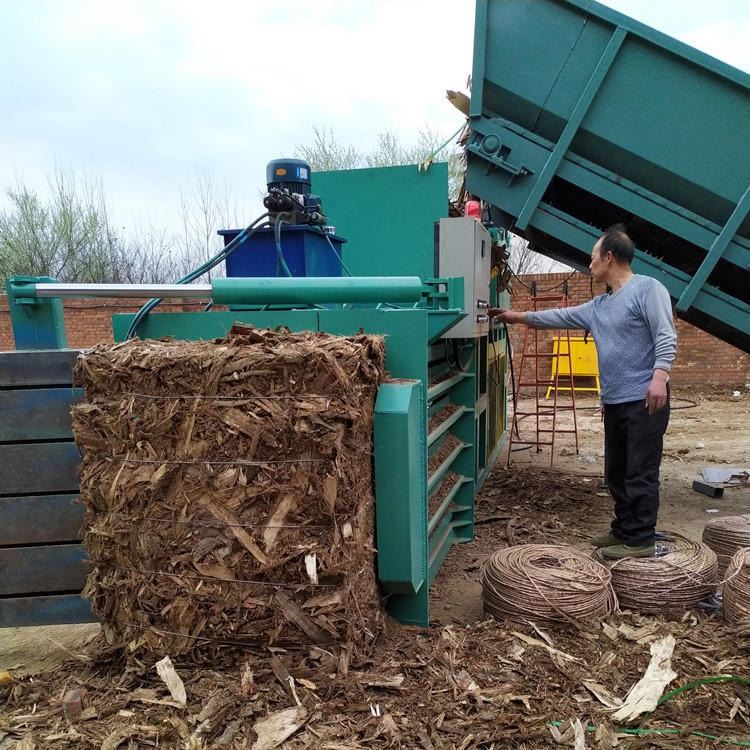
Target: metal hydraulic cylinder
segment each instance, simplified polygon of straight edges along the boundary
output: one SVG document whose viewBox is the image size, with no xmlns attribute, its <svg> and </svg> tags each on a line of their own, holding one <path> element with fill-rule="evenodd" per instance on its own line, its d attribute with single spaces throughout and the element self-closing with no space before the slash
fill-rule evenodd
<svg viewBox="0 0 750 750">
<path fill-rule="evenodd" d="M 423 286 L 420 278 L 415 276 L 401 277 L 319 277 L 225 278 L 212 280 L 214 304 L 222 305 L 253 304 L 296 304 L 341 303 L 417 302 L 421 298 Z"/>
<path fill-rule="evenodd" d="M 412 303 L 420 300 L 423 292 L 423 281 L 417 276 L 397 277 L 242 277 L 213 279 L 211 284 L 144 284 L 140 285 L 108 284 L 25 283 L 12 286 L 16 297 L 33 300 L 54 297 L 102 297 L 211 298 L 215 304 L 223 305 L 349 303 Z"/>
</svg>

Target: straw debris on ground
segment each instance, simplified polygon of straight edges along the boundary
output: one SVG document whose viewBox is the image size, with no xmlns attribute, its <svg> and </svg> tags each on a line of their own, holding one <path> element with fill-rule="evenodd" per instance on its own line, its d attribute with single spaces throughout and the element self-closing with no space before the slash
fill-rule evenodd
<svg viewBox="0 0 750 750">
<path fill-rule="evenodd" d="M 137 341 L 97 347 L 80 357 L 74 374 L 86 397 L 73 411 L 75 439 L 82 450 L 81 496 L 86 508 L 84 544 L 91 570 L 84 592 L 101 620 L 107 645 L 138 654 L 176 657 L 187 652 L 210 652 L 218 641 L 283 646 L 306 644 L 347 646 L 349 654 L 368 650 L 383 627 L 384 618 L 374 571 L 374 529 L 372 463 L 372 418 L 377 387 L 384 376 L 384 345 L 381 337 L 361 335 L 352 337 L 235 327 L 226 339 L 211 342 Z"/>
<path fill-rule="evenodd" d="M 716 618 L 692 614 L 676 622 L 634 615 L 617 615 L 590 629 L 505 625 L 492 621 L 433 629 L 427 636 L 397 628 L 378 644 L 372 658 L 353 665 L 346 677 L 337 673 L 336 656 L 315 646 L 301 657 L 277 649 L 257 656 L 223 651 L 210 668 L 174 662 L 188 694 L 185 707 L 175 701 L 154 667 L 137 670 L 110 661 L 91 665 L 73 663 L 55 673 L 19 681 L 5 691 L 6 710 L 0 728 L 12 738 L 30 737 L 35 747 L 76 748 L 260 748 L 326 748 L 330 750 L 385 748 L 437 750 L 532 749 L 555 747 L 555 732 L 562 736 L 570 719 L 601 728 L 586 735 L 588 748 L 670 747 L 677 748 L 707 747 L 706 740 L 687 735 L 692 729 L 727 738 L 750 738 L 750 688 L 736 683 L 701 685 L 679 694 L 638 721 L 616 725 L 682 731 L 682 736 L 617 737 L 611 715 L 648 669 L 651 645 L 666 634 L 676 640 L 671 665 L 677 676 L 669 687 L 679 687 L 703 676 L 730 673 L 747 675 L 750 664 L 746 649 L 738 649 L 736 636 Z M 71 688 L 85 688 L 87 698 L 79 721 L 69 721 L 63 713 L 62 696 Z"/>
<path fill-rule="evenodd" d="M 187 700 L 183 707 L 157 672 L 155 659 L 123 660 L 100 654 L 93 662 L 71 661 L 55 672 L 18 679 L 0 688 L 5 709 L 0 718 L 0 742 L 27 742 L 22 750 L 97 748 L 112 750 L 155 747 L 179 750 L 247 750 L 265 748 L 344 750 L 395 748 L 408 750 L 540 750 L 555 747 L 625 750 L 651 748 L 691 749 L 717 746 L 715 741 L 691 732 L 744 742 L 750 741 L 750 687 L 736 680 L 702 684 L 697 681 L 719 675 L 750 675 L 750 633 L 726 624 L 719 614 L 695 609 L 676 617 L 617 612 L 599 623 L 551 625 L 499 622 L 478 618 L 445 626 L 434 625 L 426 634 L 392 624 L 368 655 L 352 659 L 347 674 L 340 670 L 337 649 L 314 645 L 302 651 L 273 646 L 254 649 L 218 648 L 210 665 L 196 665 L 189 654 L 172 657 L 174 669 L 184 686 Z M 508 518 L 515 520 L 515 534 L 525 541 L 551 541 L 552 535 L 570 538 L 587 535 L 606 518 L 610 508 L 597 500 L 594 482 L 533 468 L 495 471 L 478 498 L 478 540 L 453 550 L 440 574 L 442 584 L 431 591 L 436 606 L 453 590 L 475 588 L 478 603 L 482 594 L 474 559 L 507 543 Z M 612 715 L 649 670 L 652 646 L 668 636 L 675 640 L 669 666 L 677 675 L 664 689 L 688 688 L 632 721 L 613 723 Z M 86 690 L 81 715 L 75 722 L 66 718 L 62 698 L 72 689 Z M 671 734 L 647 734 L 658 729 Z"/>
</svg>

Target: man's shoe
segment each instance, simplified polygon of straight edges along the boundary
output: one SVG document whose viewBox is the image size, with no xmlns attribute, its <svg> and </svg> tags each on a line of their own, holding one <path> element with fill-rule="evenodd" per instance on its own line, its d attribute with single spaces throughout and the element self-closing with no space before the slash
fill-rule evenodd
<svg viewBox="0 0 750 750">
<path fill-rule="evenodd" d="M 601 549 L 601 553 L 604 558 L 612 560 L 617 560 L 627 558 L 648 558 L 654 556 L 655 552 L 655 544 L 640 546 L 631 546 L 623 544 L 617 544 L 617 545 L 605 547 Z"/>
<path fill-rule="evenodd" d="M 596 548 L 608 547 L 621 544 L 621 540 L 619 539 L 613 534 L 610 532 L 604 535 L 601 535 L 591 539 L 590 544 Z"/>
</svg>

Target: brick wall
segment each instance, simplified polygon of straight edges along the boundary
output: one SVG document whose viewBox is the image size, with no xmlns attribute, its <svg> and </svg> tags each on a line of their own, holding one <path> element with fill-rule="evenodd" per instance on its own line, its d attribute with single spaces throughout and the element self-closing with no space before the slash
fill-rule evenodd
<svg viewBox="0 0 750 750">
<path fill-rule="evenodd" d="M 87 348 L 97 343 L 113 341 L 111 319 L 113 314 L 119 313 L 136 312 L 147 299 L 118 299 L 101 298 L 97 299 L 74 299 L 64 300 L 64 316 L 69 348 Z M 2 295 L 0 299 L 0 351 L 13 349 L 14 345 L 8 307 L 7 296 Z M 164 302 L 158 308 L 160 312 L 185 311 L 199 310 L 206 305 L 204 301 L 171 299 Z"/>
<path fill-rule="evenodd" d="M 677 320 L 678 354 L 672 377 L 675 384 L 703 386 L 714 385 L 723 389 L 741 387 L 750 380 L 750 356 L 682 321 Z M 69 346 L 83 349 L 99 342 L 112 341 L 111 315 L 118 312 L 135 312 L 145 300 L 101 299 L 74 300 L 64 301 L 66 327 Z M 569 304 L 579 304 L 604 291 L 603 287 L 592 283 L 588 275 L 576 273 L 568 281 Z M 560 285 L 570 275 L 566 273 L 522 276 L 521 281 L 528 286 L 536 280 L 538 296 L 557 295 L 561 293 Z M 0 296 L 0 351 L 14 348 L 6 296 Z M 523 310 L 531 308 L 529 291 L 515 280 L 512 299 L 514 309 Z M 160 305 L 160 311 L 199 310 L 204 302 L 171 300 Z M 525 327 L 513 326 L 511 330 L 515 359 L 519 359 Z M 539 331 L 540 351 L 551 351 L 551 332 Z M 549 360 L 540 360 L 540 374 L 546 377 L 549 371 Z M 553 302 L 546 306 L 558 306 Z"/>
<path fill-rule="evenodd" d="M 674 385 L 715 386 L 722 391 L 745 386 L 750 380 L 750 355 L 745 353 L 683 321 L 675 319 L 678 338 L 678 352 L 671 378 Z M 561 283 L 568 278 L 569 305 L 580 304 L 605 291 L 604 286 L 593 283 L 590 276 L 578 272 L 569 278 L 569 272 L 537 275 L 526 275 L 513 282 L 512 295 L 512 305 L 515 310 L 532 310 L 530 291 L 523 285 L 530 286 L 536 281 L 538 297 L 561 295 Z M 512 326 L 511 331 L 511 342 L 514 348 L 515 360 L 519 360 L 525 330 L 525 326 Z M 538 331 L 540 352 L 552 352 L 551 337 L 556 332 Z M 549 376 L 550 361 L 542 359 L 540 363 L 540 374 L 543 379 Z M 524 380 L 533 376 L 531 370 L 524 366 Z M 559 302 L 548 302 L 538 308 L 559 306 Z"/>
</svg>

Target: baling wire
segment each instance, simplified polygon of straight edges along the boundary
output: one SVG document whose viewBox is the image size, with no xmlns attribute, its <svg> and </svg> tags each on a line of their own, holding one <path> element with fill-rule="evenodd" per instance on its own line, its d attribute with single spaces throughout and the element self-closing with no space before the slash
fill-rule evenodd
<svg viewBox="0 0 750 750">
<path fill-rule="evenodd" d="M 708 546 L 673 532 L 662 534 L 664 541 L 657 542 L 666 546 L 666 553 L 646 558 L 629 557 L 612 562 L 605 559 L 599 549 L 594 553 L 593 558 L 610 566 L 612 585 L 622 608 L 647 613 L 660 613 L 670 610 L 684 610 L 696 605 L 715 591 L 718 585 L 718 569 L 716 555 Z"/>
<path fill-rule="evenodd" d="M 725 617 L 728 622 L 735 624 L 742 622 L 750 622 L 750 547 L 745 547 L 738 550 L 732 558 L 727 570 L 722 588 L 723 592 L 723 608 Z"/>
<path fill-rule="evenodd" d="M 500 620 L 507 619 L 520 622 L 536 620 L 575 622 L 599 619 L 611 613 L 618 606 L 611 582 L 610 570 L 573 547 L 563 545 L 527 544 L 509 547 L 497 551 L 486 561 L 481 574 L 485 612 Z"/>
<path fill-rule="evenodd" d="M 750 547 L 750 514 L 730 516 L 709 521 L 705 526 L 702 539 L 717 555 L 719 567 L 719 574 L 723 575 L 735 555 L 741 548 Z"/>
</svg>

